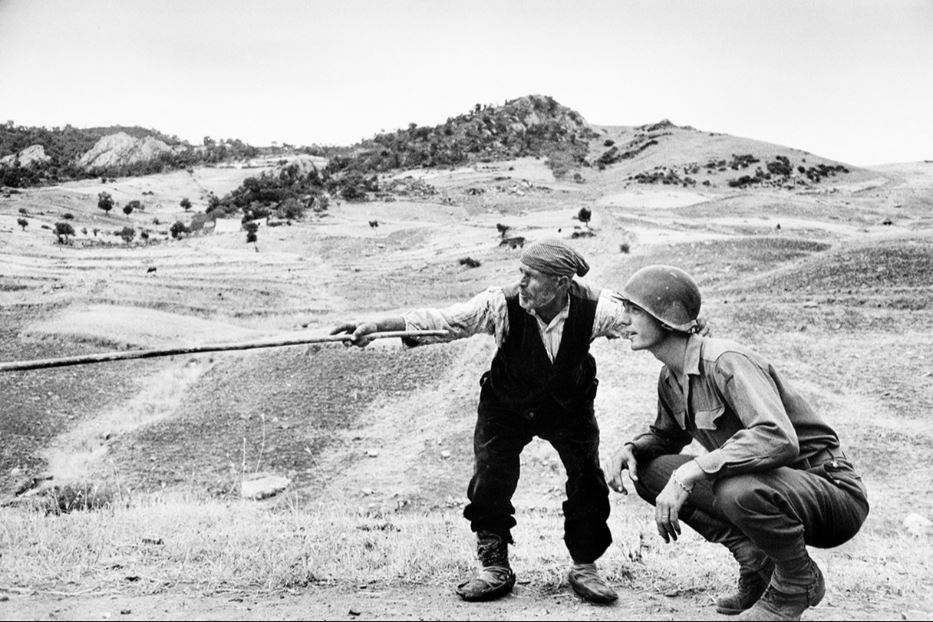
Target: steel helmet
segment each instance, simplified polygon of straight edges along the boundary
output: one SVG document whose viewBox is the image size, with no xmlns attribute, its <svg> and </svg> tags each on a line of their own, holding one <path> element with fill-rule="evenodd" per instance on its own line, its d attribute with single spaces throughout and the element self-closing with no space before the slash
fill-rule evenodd
<svg viewBox="0 0 933 622">
<path fill-rule="evenodd" d="M 640 269 L 632 275 L 621 291 L 621 298 L 640 307 L 662 323 L 676 330 L 686 332 L 694 332 L 697 327 L 697 319 L 701 305 L 701 295 L 695 282 L 686 272 L 676 267 L 664 265 L 652 265 Z"/>
</svg>

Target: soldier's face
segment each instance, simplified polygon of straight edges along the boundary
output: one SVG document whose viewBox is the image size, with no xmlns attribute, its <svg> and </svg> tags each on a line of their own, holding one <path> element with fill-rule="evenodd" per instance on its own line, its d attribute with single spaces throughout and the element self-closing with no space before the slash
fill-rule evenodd
<svg viewBox="0 0 933 622">
<path fill-rule="evenodd" d="M 628 325 L 627 335 L 630 341 L 632 350 L 649 350 L 663 341 L 669 333 L 660 322 L 641 307 L 628 301 L 623 301 L 622 322 Z"/>
</svg>

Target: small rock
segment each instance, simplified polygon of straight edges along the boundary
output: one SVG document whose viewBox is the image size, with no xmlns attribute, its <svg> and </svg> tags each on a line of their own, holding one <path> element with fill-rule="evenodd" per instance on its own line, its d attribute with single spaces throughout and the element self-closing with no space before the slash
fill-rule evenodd
<svg viewBox="0 0 933 622">
<path fill-rule="evenodd" d="M 450 458 L 451 454 L 451 452 L 447 450 L 444 450 L 440 452 L 440 456 L 444 459 L 446 459 Z"/>
<path fill-rule="evenodd" d="M 241 496 L 248 499 L 259 500 L 271 497 L 286 489 L 290 482 L 288 478 L 269 473 L 257 473 L 246 477 L 241 484 Z"/>
<path fill-rule="evenodd" d="M 929 535 L 933 523 L 927 518 L 916 513 L 909 513 L 903 521 L 903 524 L 908 533 L 919 538 Z"/>
</svg>

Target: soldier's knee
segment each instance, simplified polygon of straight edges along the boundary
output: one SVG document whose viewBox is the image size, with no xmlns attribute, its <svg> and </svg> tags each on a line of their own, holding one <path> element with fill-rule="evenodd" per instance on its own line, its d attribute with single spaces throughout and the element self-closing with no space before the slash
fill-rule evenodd
<svg viewBox="0 0 933 622">
<path fill-rule="evenodd" d="M 738 475 L 719 480 L 713 487 L 713 491 L 717 505 L 725 515 L 731 518 L 737 518 L 751 512 L 758 511 L 763 501 L 763 488 L 759 479 L 753 475 Z"/>
</svg>

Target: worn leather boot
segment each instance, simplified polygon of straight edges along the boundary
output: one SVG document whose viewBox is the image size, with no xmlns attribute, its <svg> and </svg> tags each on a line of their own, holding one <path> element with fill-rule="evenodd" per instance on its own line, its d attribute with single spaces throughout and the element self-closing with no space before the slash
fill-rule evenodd
<svg viewBox="0 0 933 622">
<path fill-rule="evenodd" d="M 746 535 L 733 525 L 719 518 L 712 516 L 697 508 L 692 508 L 682 515 L 682 520 L 706 539 L 711 542 L 719 543 L 728 548 L 739 565 L 739 579 L 736 592 L 718 598 L 715 603 L 717 612 L 726 615 L 736 615 L 750 608 L 764 593 L 770 581 L 774 565 L 763 551 L 756 546 Z"/>
<path fill-rule="evenodd" d="M 765 556 L 762 565 L 756 568 L 750 567 L 741 567 L 736 592 L 718 598 L 715 603 L 717 612 L 726 615 L 737 615 L 753 606 L 762 596 L 769 584 L 774 568 L 773 562 Z"/>
<path fill-rule="evenodd" d="M 490 532 L 478 531 L 477 555 L 482 567 L 476 575 L 457 586 L 456 592 L 464 600 L 473 602 L 493 600 L 502 597 L 510 592 L 515 584 L 516 578 L 510 567 L 508 559 L 508 543 L 500 536 Z"/>
<path fill-rule="evenodd" d="M 595 563 L 580 563 L 574 562 L 569 573 L 568 578 L 570 585 L 579 596 L 588 601 L 599 604 L 606 604 L 614 602 L 619 597 L 615 591 L 599 573 Z"/>
<path fill-rule="evenodd" d="M 802 614 L 807 608 L 819 604 L 825 595 L 825 582 L 819 567 L 811 560 L 811 577 L 804 590 L 790 593 L 779 590 L 772 581 L 756 604 L 739 616 L 739 620 L 759 621 L 800 620 Z"/>
</svg>

